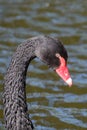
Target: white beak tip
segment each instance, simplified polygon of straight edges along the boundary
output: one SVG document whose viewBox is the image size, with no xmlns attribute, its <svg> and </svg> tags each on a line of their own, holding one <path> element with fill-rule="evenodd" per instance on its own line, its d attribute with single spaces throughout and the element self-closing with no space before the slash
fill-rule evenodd
<svg viewBox="0 0 87 130">
<path fill-rule="evenodd" d="M 66 80 L 66 82 L 69 86 L 70 88 L 72 85 L 72 79 L 70 78 Z"/>
</svg>

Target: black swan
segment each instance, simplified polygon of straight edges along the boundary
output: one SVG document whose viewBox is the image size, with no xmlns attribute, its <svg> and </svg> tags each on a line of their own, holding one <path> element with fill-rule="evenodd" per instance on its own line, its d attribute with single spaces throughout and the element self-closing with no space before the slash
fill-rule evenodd
<svg viewBox="0 0 87 130">
<path fill-rule="evenodd" d="M 3 96 L 4 108 L 4 114 L 6 126 L 7 130 L 33 130 L 33 126 L 32 122 L 29 117 L 28 112 L 26 100 L 26 92 L 25 88 L 26 82 L 25 83 L 26 78 L 26 74 L 28 66 L 31 60 L 37 57 L 47 64 L 50 67 L 57 72 L 57 73 L 70 87 L 72 84 L 72 80 L 68 71 L 67 65 L 67 60 L 68 56 L 66 50 L 63 45 L 59 40 L 52 38 L 48 36 L 37 36 L 39 37 L 35 37 L 28 39 L 18 46 L 18 47 L 15 53 L 12 58 L 10 65 L 5 76 L 4 83 L 4 92 Z"/>
</svg>

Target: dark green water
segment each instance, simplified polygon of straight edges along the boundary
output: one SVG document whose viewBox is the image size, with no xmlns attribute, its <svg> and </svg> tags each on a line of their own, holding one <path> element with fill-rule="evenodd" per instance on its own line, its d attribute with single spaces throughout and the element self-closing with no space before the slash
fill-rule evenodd
<svg viewBox="0 0 87 130">
<path fill-rule="evenodd" d="M 27 95 L 27 101 L 30 112 L 30 116 L 35 126 L 36 130 L 87 130 L 87 0 L 60 0 L 62 1 L 56 0 L 53 1 L 49 0 L 11 0 L 5 1 L 7 0 L 0 0 L 0 129 L 2 130 L 4 129 L 3 108 L 2 100 L 3 84 L 3 78 L 7 68 L 9 65 L 11 57 L 14 52 L 16 47 L 24 40 L 30 37 L 39 35 L 43 34 L 58 38 L 62 40 L 66 47 L 69 55 L 68 64 L 71 75 L 73 80 L 73 85 L 71 89 L 66 85 L 64 83 L 56 74 L 41 62 L 37 59 L 32 62 L 29 68 L 27 76 L 27 89 L 26 87 Z"/>
</svg>

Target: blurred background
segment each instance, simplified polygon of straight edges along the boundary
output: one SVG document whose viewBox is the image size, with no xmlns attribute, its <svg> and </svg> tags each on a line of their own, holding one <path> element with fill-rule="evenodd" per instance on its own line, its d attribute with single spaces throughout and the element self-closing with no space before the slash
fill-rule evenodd
<svg viewBox="0 0 87 130">
<path fill-rule="evenodd" d="M 68 61 L 68 65 L 73 81 L 73 85 L 71 89 L 50 69 L 40 61 L 37 59 L 33 60 L 28 70 L 26 82 L 27 82 L 26 90 L 27 94 L 27 102 L 29 110 L 30 116 L 36 129 L 34 130 L 87 130 L 87 0 L 57 0 L 52 1 L 50 0 L 0 0 L 0 130 L 4 130 L 3 107 L 2 99 L 3 87 L 3 79 L 10 62 L 12 56 L 17 46 L 24 40 L 31 37 L 41 35 L 48 35 L 52 37 L 59 38 L 64 44 L 68 52 L 69 57 Z"/>
</svg>

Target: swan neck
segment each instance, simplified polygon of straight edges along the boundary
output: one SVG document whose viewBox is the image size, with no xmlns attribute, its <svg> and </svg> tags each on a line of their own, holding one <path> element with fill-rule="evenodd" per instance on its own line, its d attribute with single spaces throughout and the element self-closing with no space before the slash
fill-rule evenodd
<svg viewBox="0 0 87 130">
<path fill-rule="evenodd" d="M 21 44 L 19 45 L 15 53 L 12 58 L 10 65 L 7 71 L 7 73 L 5 77 L 4 92 L 4 112 L 6 125 L 8 130 L 12 130 L 19 129 L 24 130 L 24 129 L 27 130 L 27 127 L 30 130 L 34 129 L 33 128 L 33 126 L 31 120 L 30 120 L 28 115 L 27 112 L 26 95 L 25 84 L 26 86 L 26 75 L 28 66 L 30 62 L 34 57 L 35 59 L 35 55 L 34 53 L 35 49 L 35 45 L 28 41 Z M 25 128 L 26 125 L 26 129 Z M 10 128 L 11 126 L 11 129 Z"/>
</svg>

